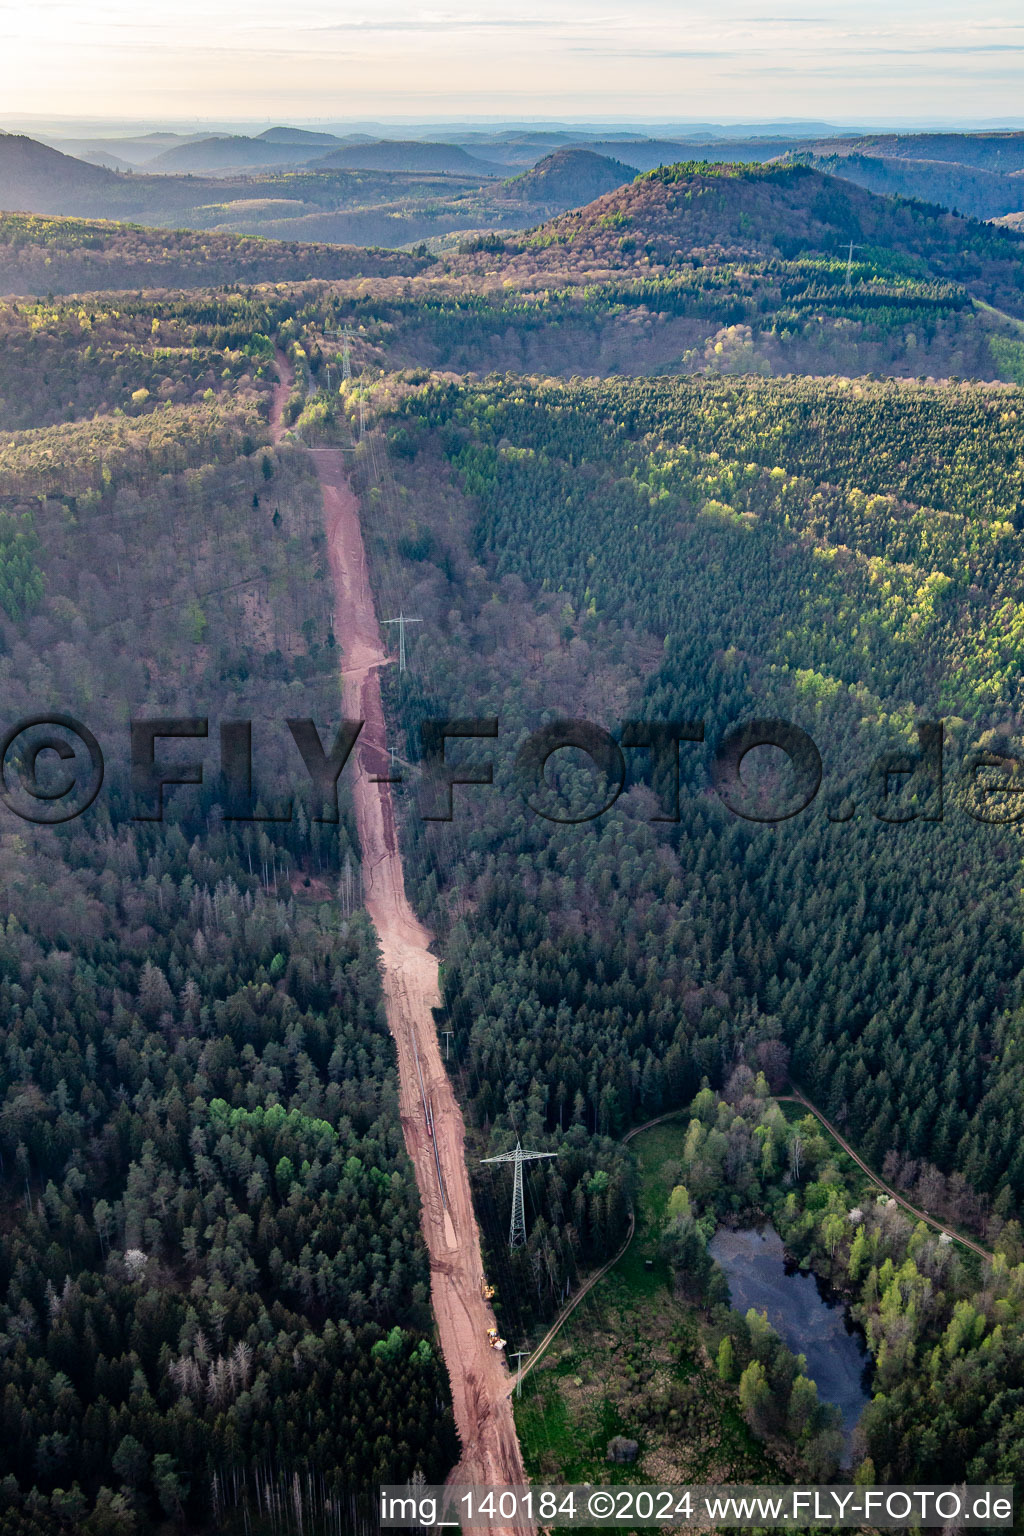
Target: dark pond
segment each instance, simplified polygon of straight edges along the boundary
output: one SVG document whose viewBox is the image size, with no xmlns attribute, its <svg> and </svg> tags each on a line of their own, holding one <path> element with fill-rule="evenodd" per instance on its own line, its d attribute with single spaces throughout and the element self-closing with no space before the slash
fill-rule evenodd
<svg viewBox="0 0 1024 1536">
<path fill-rule="evenodd" d="M 720 1228 L 713 1237 L 709 1249 L 728 1279 L 734 1308 L 744 1314 L 751 1308 L 766 1313 L 770 1323 L 792 1351 L 806 1356 L 806 1374 L 816 1382 L 820 1398 L 839 1407 L 843 1415 L 843 1428 L 849 1457 L 852 1431 L 870 1396 L 865 1384 L 865 1371 L 870 1359 L 861 1336 L 848 1324 L 846 1309 L 827 1299 L 814 1276 L 786 1263 L 782 1239 L 773 1228 L 734 1230 Z"/>
</svg>

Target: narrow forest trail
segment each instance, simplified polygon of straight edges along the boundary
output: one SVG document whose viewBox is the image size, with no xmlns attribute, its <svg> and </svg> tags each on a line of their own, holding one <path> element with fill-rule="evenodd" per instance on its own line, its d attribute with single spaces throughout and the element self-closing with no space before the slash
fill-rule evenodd
<svg viewBox="0 0 1024 1536">
<path fill-rule="evenodd" d="M 354 752 L 353 799 L 362 855 L 365 904 L 379 938 L 386 1012 L 398 1056 L 400 1115 L 421 1198 L 423 1230 L 429 1253 L 432 1303 L 451 1386 L 462 1457 L 450 1481 L 469 1484 L 523 1485 L 527 1482 L 508 1394 L 510 1376 L 501 1353 L 491 1349 L 486 1335 L 496 1318 L 481 1294 L 482 1256 L 464 1154 L 464 1123 L 441 1057 L 433 1011 L 440 998 L 437 959 L 429 952 L 430 936 L 414 914 L 406 896 L 392 795 L 386 778 L 390 770 L 378 668 L 387 663 L 369 581 L 357 499 L 350 487 L 340 449 L 310 449 L 320 484 L 335 600 L 335 632 L 342 650 L 343 715 L 365 722 Z M 278 441 L 282 433 L 281 414 L 292 381 L 286 361 L 279 357 L 282 381 L 276 392 L 270 428 Z"/>
<path fill-rule="evenodd" d="M 855 1163 L 883 1192 L 915 1218 L 971 1250 L 983 1259 L 991 1262 L 996 1255 L 913 1204 L 873 1170 L 867 1164 L 838 1130 L 805 1096 L 795 1085 L 791 1084 L 792 1093 L 776 1095 L 779 1101 L 798 1102 L 813 1115 Z"/>
</svg>

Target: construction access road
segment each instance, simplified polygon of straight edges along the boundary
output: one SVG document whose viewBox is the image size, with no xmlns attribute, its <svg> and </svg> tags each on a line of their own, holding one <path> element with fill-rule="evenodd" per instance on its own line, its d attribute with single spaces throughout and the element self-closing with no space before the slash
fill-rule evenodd
<svg viewBox="0 0 1024 1536">
<path fill-rule="evenodd" d="M 462 1456 L 449 1481 L 462 1484 L 524 1485 L 526 1481 L 509 1395 L 510 1378 L 502 1352 L 492 1349 L 487 1335 L 496 1319 L 481 1290 L 483 1270 L 479 1237 L 465 1160 L 463 1118 L 442 1062 L 433 1009 L 439 1002 L 438 960 L 430 953 L 430 936 L 415 915 L 406 896 L 392 793 L 378 668 L 387 663 L 369 580 L 357 499 L 349 483 L 340 449 L 310 449 L 320 485 L 335 604 L 335 634 L 342 652 L 343 717 L 364 722 L 349 765 L 362 859 L 364 901 L 379 938 L 385 1009 L 397 1051 L 401 1121 L 421 1197 L 423 1230 L 429 1254 L 432 1304 L 450 1381 Z M 285 359 L 278 357 L 281 382 L 275 394 L 272 431 L 277 441 L 282 434 L 281 415 L 292 379 Z"/>
</svg>

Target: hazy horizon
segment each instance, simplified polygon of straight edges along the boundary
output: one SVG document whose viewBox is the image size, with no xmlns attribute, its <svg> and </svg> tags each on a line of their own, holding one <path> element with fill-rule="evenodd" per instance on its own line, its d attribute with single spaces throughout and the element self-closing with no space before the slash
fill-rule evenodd
<svg viewBox="0 0 1024 1536">
<path fill-rule="evenodd" d="M 1024 22 L 990 7 L 968 14 L 948 0 L 863 0 L 830 7 L 789 5 L 783 15 L 760 11 L 747 0 L 722 0 L 710 19 L 706 6 L 640 0 L 627 11 L 564 0 L 541 15 L 510 8 L 490 16 L 461 1 L 443 10 L 396 0 L 385 10 L 358 3 L 341 14 L 322 0 L 298 0 L 285 21 L 270 0 L 253 0 L 250 5 L 183 0 L 172 16 L 151 0 L 111 0 L 99 11 L 84 11 L 61 0 L 40 0 L 31 10 L 4 4 L 5 122 L 78 120 L 209 124 L 373 120 L 585 118 L 728 122 L 804 118 L 849 124 L 1020 119 Z"/>
<path fill-rule="evenodd" d="M 69 115 L 38 113 L 9 113 L 0 118 L 0 132 L 34 133 L 49 137 L 115 136 L 133 137 L 143 133 L 255 135 L 277 125 L 342 134 L 359 132 L 425 137 L 434 132 L 500 133 L 516 131 L 602 133 L 668 136 L 708 130 L 726 134 L 756 131 L 790 136 L 806 132 L 808 138 L 817 137 L 821 129 L 862 133 L 901 132 L 971 132 L 1024 130 L 1024 115 L 967 118 L 952 116 L 887 117 L 826 119 L 789 117 L 644 119 L 638 116 L 578 115 L 561 117 L 524 115 L 402 115 L 346 118 L 337 114 L 308 117 L 284 113 L 236 118 L 201 115 L 174 118 L 169 115 L 129 117 Z"/>
</svg>

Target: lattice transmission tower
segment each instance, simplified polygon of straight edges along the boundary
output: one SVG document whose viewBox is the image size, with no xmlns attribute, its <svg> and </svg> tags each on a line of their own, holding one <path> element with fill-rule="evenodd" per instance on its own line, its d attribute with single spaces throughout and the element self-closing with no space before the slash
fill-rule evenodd
<svg viewBox="0 0 1024 1536">
<path fill-rule="evenodd" d="M 406 669 L 406 626 L 410 624 L 416 624 L 424 622 L 419 618 L 413 618 L 406 616 L 402 613 L 396 618 L 381 621 L 386 625 L 398 624 L 399 629 L 399 670 L 402 674 Z"/>
<path fill-rule="evenodd" d="M 510 1249 L 514 1250 L 526 1244 L 526 1232 L 523 1193 L 523 1179 L 522 1168 L 525 1161 L 556 1157 L 558 1153 L 529 1151 L 524 1151 L 518 1141 L 514 1151 L 481 1160 L 481 1164 L 499 1164 L 512 1163 L 514 1167 L 513 1197 L 509 1241 Z"/>
</svg>

